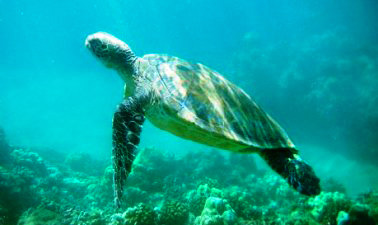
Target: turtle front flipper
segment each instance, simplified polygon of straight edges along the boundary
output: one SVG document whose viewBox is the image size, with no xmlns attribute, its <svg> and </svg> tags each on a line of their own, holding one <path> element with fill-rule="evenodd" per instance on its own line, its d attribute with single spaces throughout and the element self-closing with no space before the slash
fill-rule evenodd
<svg viewBox="0 0 378 225">
<path fill-rule="evenodd" d="M 113 149 L 112 153 L 114 174 L 114 182 L 115 204 L 119 208 L 121 204 L 121 200 L 125 183 L 128 176 L 131 171 L 132 165 L 136 155 L 136 150 L 140 140 L 140 135 L 143 123 L 145 119 L 143 109 L 141 102 L 134 98 L 130 97 L 123 101 L 119 106 L 113 117 L 113 132 L 112 136 L 113 142 Z"/>
<path fill-rule="evenodd" d="M 317 195 L 319 194 L 321 190 L 319 182 L 320 182 L 319 178 L 315 174 L 313 169 L 303 160 L 302 160 L 298 154 L 294 153 L 289 149 L 275 149 L 273 150 L 265 150 L 260 152 L 260 156 L 268 163 L 268 165 L 285 179 L 286 179 L 289 184 L 299 192 L 302 194 L 310 196 Z"/>
</svg>

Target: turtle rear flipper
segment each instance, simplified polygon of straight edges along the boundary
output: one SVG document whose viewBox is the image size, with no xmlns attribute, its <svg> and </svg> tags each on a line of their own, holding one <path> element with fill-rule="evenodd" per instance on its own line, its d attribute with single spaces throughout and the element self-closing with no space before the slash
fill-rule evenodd
<svg viewBox="0 0 378 225">
<path fill-rule="evenodd" d="M 321 190 L 319 182 L 320 182 L 319 178 L 315 174 L 312 168 L 303 160 L 298 155 L 294 153 L 289 149 L 278 149 L 276 150 L 266 150 L 261 152 L 260 156 L 265 159 L 269 166 L 284 178 L 286 179 L 289 184 L 299 192 L 305 195 L 311 196 L 319 194 Z"/>
<path fill-rule="evenodd" d="M 136 150 L 140 140 L 140 135 L 143 123 L 145 119 L 141 102 L 136 99 L 130 97 L 118 106 L 118 110 L 114 113 L 113 122 L 113 132 L 112 136 L 113 142 L 113 156 L 114 182 L 115 205 L 119 208 L 120 206 L 123 193 L 123 188 L 126 182 L 127 177 L 131 171 L 132 165 L 136 155 Z"/>
</svg>

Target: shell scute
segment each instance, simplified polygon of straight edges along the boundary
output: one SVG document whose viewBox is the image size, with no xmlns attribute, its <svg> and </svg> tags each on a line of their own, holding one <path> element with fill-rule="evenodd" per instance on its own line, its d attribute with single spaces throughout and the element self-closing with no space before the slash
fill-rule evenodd
<svg viewBox="0 0 378 225">
<path fill-rule="evenodd" d="M 251 99 L 249 95 L 215 71 L 201 64 L 194 64 L 178 58 L 162 55 L 148 55 L 143 58 L 154 62 L 151 63 L 157 66 L 159 76 L 154 84 L 159 103 L 152 110 L 155 115 L 150 115 L 152 122 L 159 127 L 179 136 L 217 147 L 238 151 L 249 148 L 260 149 L 287 148 L 294 148 L 293 144 L 283 129 Z M 161 122 L 161 120 L 166 120 L 168 116 L 170 122 Z"/>
</svg>

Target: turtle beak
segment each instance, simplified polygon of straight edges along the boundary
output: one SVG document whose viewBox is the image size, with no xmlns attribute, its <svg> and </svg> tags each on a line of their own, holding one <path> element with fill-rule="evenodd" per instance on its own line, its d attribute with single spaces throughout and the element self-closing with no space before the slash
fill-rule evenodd
<svg viewBox="0 0 378 225">
<path fill-rule="evenodd" d="M 88 36 L 85 41 L 85 45 L 93 55 L 103 63 L 106 67 L 118 70 L 119 69 L 125 69 L 130 70 L 133 64 L 136 59 L 136 57 L 127 44 L 113 36 L 107 33 L 103 32 L 98 32 Z"/>
<path fill-rule="evenodd" d="M 93 36 L 95 35 L 91 34 L 93 35 L 88 35 L 85 41 L 85 46 L 89 49 L 91 50 L 91 41 L 92 41 L 94 37 Z"/>
<path fill-rule="evenodd" d="M 90 40 L 89 42 L 90 36 L 88 36 L 85 41 L 85 45 L 89 50 L 90 48 Z"/>
<path fill-rule="evenodd" d="M 97 56 L 99 56 L 100 55 L 96 54 L 101 47 L 102 43 L 101 45 L 101 40 L 98 40 L 100 39 L 94 37 L 94 35 L 90 35 L 86 38 L 85 42 L 85 46 L 93 53 Z"/>
<path fill-rule="evenodd" d="M 109 44 L 106 39 L 100 37 L 103 37 L 101 36 L 97 33 L 88 36 L 85 41 L 85 45 L 89 51 L 107 67 L 110 68 L 112 67 L 110 51 L 109 50 Z"/>
</svg>

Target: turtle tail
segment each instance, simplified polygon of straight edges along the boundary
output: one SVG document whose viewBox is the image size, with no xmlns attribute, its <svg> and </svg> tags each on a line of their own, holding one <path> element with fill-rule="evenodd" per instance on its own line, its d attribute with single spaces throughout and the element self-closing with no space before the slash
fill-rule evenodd
<svg viewBox="0 0 378 225">
<path fill-rule="evenodd" d="M 319 182 L 320 182 L 319 178 L 316 176 L 314 171 L 311 166 L 306 163 L 297 153 L 293 153 L 291 149 L 267 149 L 269 150 L 261 151 L 260 155 L 268 164 L 271 168 L 279 174 L 295 189 L 302 194 L 309 196 L 318 195 L 321 190 Z"/>
</svg>

